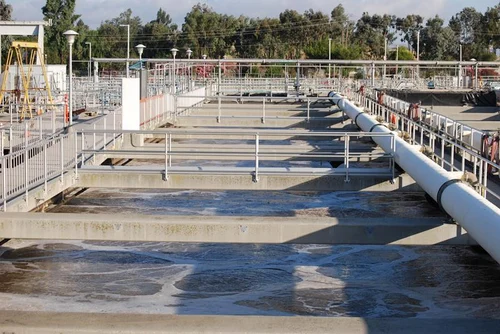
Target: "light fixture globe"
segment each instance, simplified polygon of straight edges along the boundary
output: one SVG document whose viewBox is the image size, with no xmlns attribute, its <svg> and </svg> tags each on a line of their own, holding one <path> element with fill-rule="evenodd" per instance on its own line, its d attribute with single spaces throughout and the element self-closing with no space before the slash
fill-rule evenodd
<svg viewBox="0 0 500 334">
<path fill-rule="evenodd" d="M 190 59 L 193 52 L 189 47 L 186 52 L 186 53 L 188 57 L 188 59 Z"/>
<path fill-rule="evenodd" d="M 142 45 L 144 44 L 140 44 L 134 47 L 137 49 L 137 50 L 140 57 L 142 57 L 143 52 L 146 47 L 147 46 Z"/>
<path fill-rule="evenodd" d="M 69 44 L 72 45 L 74 43 L 75 39 L 78 34 L 76 31 L 72 30 L 69 30 L 65 32 L 64 31 L 63 36 L 64 34 Z"/>
<path fill-rule="evenodd" d="M 175 59 L 177 53 L 179 50 L 175 48 L 172 48 L 171 51 L 172 54 Z"/>
</svg>

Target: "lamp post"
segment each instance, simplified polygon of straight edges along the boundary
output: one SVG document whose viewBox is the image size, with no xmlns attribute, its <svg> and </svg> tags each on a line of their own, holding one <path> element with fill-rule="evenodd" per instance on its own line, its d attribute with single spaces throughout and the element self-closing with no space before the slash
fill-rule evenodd
<svg viewBox="0 0 500 334">
<path fill-rule="evenodd" d="M 140 69 L 139 71 L 140 75 L 139 74 L 140 82 L 140 97 L 141 99 L 147 97 L 147 86 L 146 81 L 147 83 L 147 77 L 143 79 L 143 75 L 142 56 L 143 52 L 146 47 L 142 44 L 140 44 L 135 46 L 139 55 L 139 59 Z"/>
<path fill-rule="evenodd" d="M 171 50 L 173 57 L 173 83 L 172 87 L 174 95 L 176 92 L 176 75 L 175 71 L 176 69 L 175 65 L 176 55 L 179 49 L 173 48 Z"/>
<path fill-rule="evenodd" d="M 190 91 L 191 87 L 191 64 L 192 63 L 188 62 L 188 91 Z M 190 60 L 193 52 L 189 47 L 186 52 L 187 54 L 188 60 Z"/>
<path fill-rule="evenodd" d="M 120 27 L 127 27 L 127 53 L 126 72 L 126 77 L 129 78 L 129 67 L 130 49 L 130 25 L 128 24 L 121 24 Z"/>
<path fill-rule="evenodd" d="M 72 47 L 74 43 L 75 39 L 78 34 L 78 33 L 72 30 L 67 31 L 63 33 L 67 39 L 69 47 L 69 126 L 71 126 L 73 122 L 72 118 L 73 114 L 73 107 L 72 76 Z"/>
<path fill-rule="evenodd" d="M 206 62 L 205 60 L 207 59 L 207 55 L 205 53 L 204 55 L 203 53 L 202 58 L 204 61 L 203 72 L 204 80 L 206 80 Z"/>
<path fill-rule="evenodd" d="M 387 61 L 387 51 L 388 43 L 388 39 L 385 35 L 384 40 L 384 61 Z M 387 67 L 386 63 L 384 63 L 383 74 L 383 82 L 385 82 L 385 80 L 387 73 Z"/>
<path fill-rule="evenodd" d="M 86 45 L 89 45 L 89 57 L 88 72 L 89 80 L 91 76 L 91 67 L 92 51 L 92 43 L 90 42 L 85 42 Z"/>
<path fill-rule="evenodd" d="M 463 87 L 462 86 L 462 67 L 463 53 L 463 49 L 462 44 L 460 44 L 459 49 L 459 67 L 458 84 L 459 88 Z"/>
<path fill-rule="evenodd" d="M 329 46 L 328 57 L 329 61 L 328 70 L 328 75 L 330 81 L 331 79 L 331 65 L 330 60 L 331 62 L 331 46 L 332 38 L 329 38 Z"/>
<path fill-rule="evenodd" d="M 418 30 L 417 33 L 417 56 L 416 54 L 417 62 L 421 61 L 420 60 L 420 30 Z M 417 73 L 419 79 L 420 77 L 420 68 L 418 64 L 417 66 Z"/>
</svg>

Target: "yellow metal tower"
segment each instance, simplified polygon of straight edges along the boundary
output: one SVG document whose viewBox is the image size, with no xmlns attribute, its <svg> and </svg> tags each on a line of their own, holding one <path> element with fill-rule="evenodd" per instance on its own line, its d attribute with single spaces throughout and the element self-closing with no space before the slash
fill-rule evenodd
<svg viewBox="0 0 500 334">
<path fill-rule="evenodd" d="M 51 108 L 53 105 L 53 101 L 46 69 L 43 56 L 36 42 L 32 42 L 14 41 L 9 51 L 3 77 L 0 93 L 0 103 L 2 102 L 6 92 L 13 92 L 6 90 L 9 77 L 9 72 L 14 53 L 18 65 L 20 76 L 20 80 L 22 84 L 22 89 L 16 90 L 13 91 L 21 105 L 21 119 L 25 119 L 26 112 L 28 112 L 30 117 L 32 117 L 32 100 L 33 96 L 30 95 L 30 90 L 35 90 L 37 91 L 46 90 L 49 104 Z M 45 83 L 45 88 L 38 87 L 30 87 L 33 71 L 33 67 L 36 60 L 36 55 L 39 58 Z M 23 63 L 23 54 L 25 51 L 28 56 L 29 53 L 29 58 L 27 71 L 25 71 Z"/>
</svg>

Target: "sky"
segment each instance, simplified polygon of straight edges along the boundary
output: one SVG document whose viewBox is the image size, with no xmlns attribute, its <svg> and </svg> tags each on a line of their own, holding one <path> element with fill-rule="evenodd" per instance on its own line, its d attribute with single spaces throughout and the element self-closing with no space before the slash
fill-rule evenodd
<svg viewBox="0 0 500 334">
<path fill-rule="evenodd" d="M 467 6 L 472 6 L 483 13 L 488 7 L 492 7 L 499 3 L 498 0 L 432 0 L 346 0 L 342 1 L 322 0 L 76 0 L 76 14 L 81 14 L 84 22 L 92 28 L 98 27 L 103 20 L 115 18 L 127 9 L 132 9 L 133 16 L 139 16 L 144 24 L 156 18 L 156 14 L 159 8 L 163 8 L 173 19 L 175 23 L 182 24 L 185 16 L 196 3 L 206 3 L 219 13 L 228 14 L 237 16 L 242 15 L 253 17 L 276 17 L 286 9 L 294 9 L 302 13 L 310 8 L 328 13 L 341 2 L 352 20 L 357 20 L 363 12 L 404 16 L 408 14 L 419 14 L 427 18 L 438 15 L 446 20 Z M 43 20 L 41 9 L 45 4 L 47 0 L 6 0 L 6 3 L 13 5 L 13 20 Z"/>
</svg>

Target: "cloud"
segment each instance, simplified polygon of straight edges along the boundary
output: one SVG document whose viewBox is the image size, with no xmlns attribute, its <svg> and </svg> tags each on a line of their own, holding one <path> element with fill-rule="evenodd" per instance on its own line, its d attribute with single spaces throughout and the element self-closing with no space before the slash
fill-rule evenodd
<svg viewBox="0 0 500 334">
<path fill-rule="evenodd" d="M 237 16 L 242 15 L 253 17 L 276 17 L 286 9 L 294 9 L 300 12 L 310 9 L 320 10 L 327 14 L 341 1 L 323 0 L 184 0 L 77 0 L 76 14 L 81 14 L 85 23 L 94 28 L 100 25 L 102 21 L 116 17 L 130 7 L 134 15 L 141 17 L 143 23 L 154 19 L 159 8 L 163 8 L 172 17 L 176 23 L 182 24 L 185 16 L 195 4 L 199 2 L 206 3 L 218 12 Z M 470 5 L 470 0 L 434 0 L 430 1 L 400 0 L 343 0 L 342 3 L 353 20 L 357 20 L 363 12 L 401 16 L 409 14 L 419 14 L 427 18 L 439 15 L 447 20 L 463 8 Z M 6 0 L 14 6 L 14 18 L 20 20 L 42 20 L 41 7 L 45 5 L 46 0 Z M 473 7 L 482 12 L 489 6 L 493 6 L 492 0 L 476 0 Z"/>
</svg>

